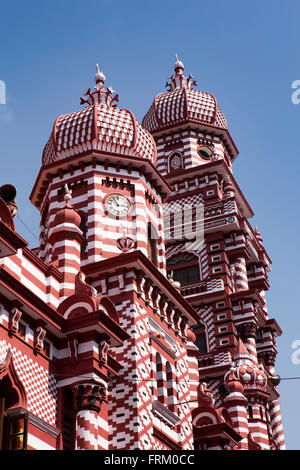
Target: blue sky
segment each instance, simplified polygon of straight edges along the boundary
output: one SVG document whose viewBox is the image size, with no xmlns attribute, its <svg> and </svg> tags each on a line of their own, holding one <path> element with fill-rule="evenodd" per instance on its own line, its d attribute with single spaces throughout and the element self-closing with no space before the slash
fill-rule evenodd
<svg viewBox="0 0 300 470">
<path fill-rule="evenodd" d="M 54 120 L 58 115 L 79 109 L 79 99 L 87 87 L 92 86 L 96 63 L 100 63 L 109 84 L 119 93 L 119 107 L 130 109 L 140 121 L 157 93 L 164 91 L 165 82 L 173 71 L 174 55 L 178 53 L 187 73 L 191 72 L 197 80 L 198 89 L 213 93 L 227 118 L 230 132 L 240 152 L 234 166 L 234 175 L 255 213 L 251 223 L 258 226 L 273 264 L 270 280 L 271 288 L 268 294 L 269 315 L 276 318 L 284 332 L 278 343 L 277 372 L 284 378 L 300 376 L 300 365 L 292 362 L 292 342 L 300 338 L 300 322 L 298 294 L 299 284 L 299 177 L 300 159 L 299 140 L 300 106 L 291 103 L 292 81 L 300 79 L 299 28 L 300 2 L 289 0 L 285 2 L 274 0 L 243 2 L 239 0 L 185 1 L 93 1 L 85 2 L 76 0 L 1 2 L 0 55 L 0 80 L 6 81 L 7 105 L 0 104 L 0 130 L 1 184 L 9 183 L 17 186 L 19 213 L 29 230 L 17 219 L 17 230 L 34 247 L 37 243 L 39 216 L 28 199 L 40 166 L 42 150 L 49 136 Z M 299 420 L 300 380 L 286 380 L 279 385 L 287 448 L 300 450 Z"/>
</svg>

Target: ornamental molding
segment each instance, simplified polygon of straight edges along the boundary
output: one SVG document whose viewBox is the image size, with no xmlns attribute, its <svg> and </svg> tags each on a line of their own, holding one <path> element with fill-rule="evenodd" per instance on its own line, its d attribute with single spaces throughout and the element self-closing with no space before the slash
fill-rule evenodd
<svg viewBox="0 0 300 470">
<path fill-rule="evenodd" d="M 172 427 L 179 423 L 180 419 L 177 415 L 169 410 L 165 405 L 161 404 L 158 400 L 154 400 L 152 403 L 152 411 L 154 415 L 155 415 L 163 421 L 168 425 Z"/>
<path fill-rule="evenodd" d="M 42 420 L 42 419 L 35 415 L 31 412 L 21 407 L 17 408 L 15 408 L 7 411 L 8 416 L 13 416 L 26 413 L 28 417 L 28 422 L 33 425 L 37 428 L 43 431 L 52 437 L 57 438 L 59 435 L 61 431 L 60 431 L 56 428 Z"/>
</svg>

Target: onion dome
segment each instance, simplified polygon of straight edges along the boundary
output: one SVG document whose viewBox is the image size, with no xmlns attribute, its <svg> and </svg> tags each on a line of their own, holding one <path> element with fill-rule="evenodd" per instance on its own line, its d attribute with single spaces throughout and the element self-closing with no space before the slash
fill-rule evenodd
<svg viewBox="0 0 300 470">
<path fill-rule="evenodd" d="M 265 373 L 263 369 L 259 368 L 259 366 L 250 359 L 249 353 L 243 342 L 239 339 L 237 350 L 233 358 L 234 364 L 224 378 L 229 387 L 231 382 L 239 382 L 242 386 L 244 391 L 249 391 L 255 389 L 265 390 L 267 385 L 267 378 Z"/>
<path fill-rule="evenodd" d="M 211 93 L 199 91 L 191 88 L 198 85 L 190 73 L 188 77 L 184 76 L 184 68 L 183 64 L 176 55 L 176 60 L 174 68 L 175 74 L 170 76 L 170 82 L 166 82 L 167 92 L 158 94 L 155 98 L 153 103 L 143 119 L 142 123 L 143 127 L 152 133 L 154 133 L 168 127 L 191 121 L 204 124 L 212 125 L 223 129 L 227 129 L 227 122 L 217 103 L 216 99 Z"/>
<path fill-rule="evenodd" d="M 101 151 L 146 159 L 156 163 L 156 148 L 154 140 L 147 130 L 143 129 L 130 110 L 117 108 L 118 95 L 114 95 L 115 91 L 110 87 L 104 88 L 105 76 L 97 64 L 96 70 L 94 92 L 89 87 L 79 103 L 87 106 L 72 113 L 59 116 L 55 121 L 51 135 L 43 151 L 42 164 L 45 165 L 90 151 Z"/>
</svg>

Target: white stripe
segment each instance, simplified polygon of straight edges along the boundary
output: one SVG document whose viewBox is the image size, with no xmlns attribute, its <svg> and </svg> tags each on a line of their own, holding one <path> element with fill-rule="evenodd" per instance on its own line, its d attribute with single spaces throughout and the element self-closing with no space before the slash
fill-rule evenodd
<svg viewBox="0 0 300 470">
<path fill-rule="evenodd" d="M 32 434 L 28 433 L 28 435 L 27 442 L 29 446 L 36 450 L 56 450 L 56 448 L 46 443 Z"/>
</svg>

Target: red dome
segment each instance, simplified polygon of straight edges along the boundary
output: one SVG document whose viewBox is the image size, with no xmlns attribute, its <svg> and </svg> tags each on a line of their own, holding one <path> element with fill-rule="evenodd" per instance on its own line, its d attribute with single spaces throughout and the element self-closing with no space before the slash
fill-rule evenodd
<svg viewBox="0 0 300 470">
<path fill-rule="evenodd" d="M 44 149 L 42 159 L 42 164 L 44 165 L 92 150 L 110 152 L 128 156 L 132 156 L 150 160 L 154 165 L 156 161 L 156 148 L 154 140 L 150 133 L 141 126 L 130 111 L 125 109 L 118 109 L 113 102 L 118 100 L 118 97 L 112 98 L 113 89 L 108 88 L 106 92 L 103 86 L 103 81 L 95 87 L 95 91 L 91 92 L 89 88 L 86 92 L 87 99 L 81 97 L 81 104 L 86 103 L 88 106 L 78 111 L 72 113 L 59 116 L 56 120 L 50 137 Z"/>
<path fill-rule="evenodd" d="M 180 62 L 181 65 L 175 64 L 175 77 L 171 76 L 170 81 L 167 85 L 170 88 L 168 92 L 158 94 L 155 98 L 153 103 L 143 119 L 142 123 L 143 127 L 152 133 L 159 131 L 171 126 L 183 123 L 187 121 L 192 121 L 215 126 L 220 128 L 227 129 L 227 121 L 220 109 L 214 96 L 208 92 L 204 92 L 193 89 L 191 85 L 196 85 L 196 82 L 191 80 L 193 76 L 185 77 L 183 73 L 183 66 Z"/>
<path fill-rule="evenodd" d="M 76 226 L 79 227 L 81 223 L 81 218 L 77 211 L 75 210 L 73 206 L 71 206 L 69 199 L 67 199 L 64 206 L 57 211 L 55 217 L 54 221 L 53 226 L 57 226 L 63 224 L 71 224 Z"/>
</svg>

